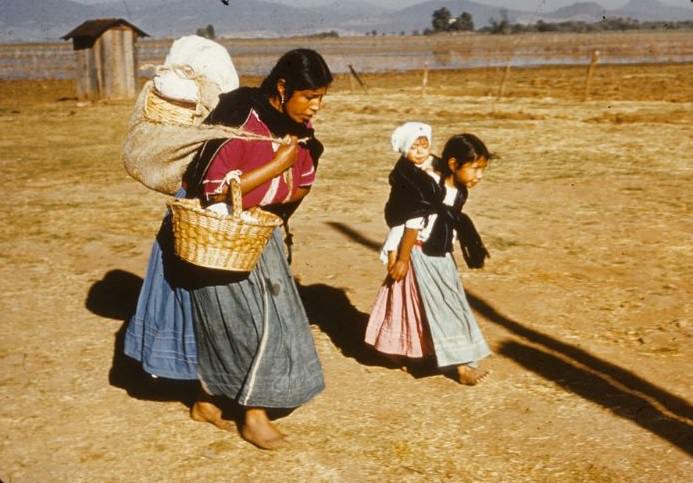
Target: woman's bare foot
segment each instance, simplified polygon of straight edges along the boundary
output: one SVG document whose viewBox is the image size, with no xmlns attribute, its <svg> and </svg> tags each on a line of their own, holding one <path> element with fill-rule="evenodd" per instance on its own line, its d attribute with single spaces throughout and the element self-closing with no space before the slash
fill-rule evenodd
<svg viewBox="0 0 693 483">
<path fill-rule="evenodd" d="M 462 384 L 471 386 L 475 385 L 490 373 L 488 370 L 483 370 L 463 364 L 456 367 L 457 381 Z"/>
<path fill-rule="evenodd" d="M 211 397 L 202 397 L 196 401 L 190 411 L 190 415 L 193 420 L 200 422 L 208 422 L 223 430 L 231 431 L 235 431 L 235 425 L 231 422 L 222 418 L 222 409 L 212 402 Z"/>
<path fill-rule="evenodd" d="M 241 436 L 250 443 L 262 449 L 274 450 L 280 447 L 284 441 L 285 435 L 276 428 L 269 419 L 265 410 L 261 408 L 246 408 L 244 420 L 241 430 Z"/>
</svg>

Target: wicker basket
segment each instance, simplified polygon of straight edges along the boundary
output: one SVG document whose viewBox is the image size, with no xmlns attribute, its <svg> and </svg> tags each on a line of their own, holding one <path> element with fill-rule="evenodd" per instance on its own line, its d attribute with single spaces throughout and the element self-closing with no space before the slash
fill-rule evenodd
<svg viewBox="0 0 693 483">
<path fill-rule="evenodd" d="M 151 121 L 160 123 L 173 124 L 192 125 L 196 124 L 196 120 L 201 117 L 201 115 L 196 104 L 182 102 L 164 98 L 158 94 L 152 85 L 146 96 L 144 108 L 144 113 L 146 118 Z"/>
<path fill-rule="evenodd" d="M 208 268 L 232 271 L 252 271 L 260 257 L 275 227 L 282 224 L 281 218 L 257 207 L 242 211 L 241 191 L 237 180 L 232 180 L 229 189 L 232 199 L 233 212 L 229 215 L 222 215 L 201 208 L 199 199 L 172 199 L 167 203 L 172 212 L 173 223 L 174 245 L 176 255 L 193 264 Z"/>
</svg>

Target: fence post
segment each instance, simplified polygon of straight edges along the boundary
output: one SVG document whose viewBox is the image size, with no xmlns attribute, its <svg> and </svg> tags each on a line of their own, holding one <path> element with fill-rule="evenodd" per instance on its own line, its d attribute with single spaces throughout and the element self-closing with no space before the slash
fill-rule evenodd
<svg viewBox="0 0 693 483">
<path fill-rule="evenodd" d="M 361 79 L 354 68 L 350 63 L 348 66 L 350 71 L 352 75 L 363 89 L 366 94 L 368 94 L 368 92 L 367 88 L 365 84 Z"/>
<path fill-rule="evenodd" d="M 422 77 L 421 90 L 421 95 L 425 97 L 428 80 L 428 64 L 426 61 L 424 64 L 424 68 Z"/>
<path fill-rule="evenodd" d="M 589 98 L 589 90 L 593 74 L 599 59 L 599 50 L 594 50 L 591 56 L 591 60 L 586 73 L 585 83 L 584 90 L 583 101 L 587 101 Z"/>
<path fill-rule="evenodd" d="M 498 98 L 499 100 L 503 97 L 506 83 L 510 70 L 510 62 L 508 62 L 504 70 L 498 94 Z"/>
</svg>

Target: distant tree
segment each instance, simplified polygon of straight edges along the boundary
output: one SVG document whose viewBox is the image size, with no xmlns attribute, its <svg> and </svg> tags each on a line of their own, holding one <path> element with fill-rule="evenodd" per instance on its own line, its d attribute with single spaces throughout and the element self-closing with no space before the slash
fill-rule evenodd
<svg viewBox="0 0 693 483">
<path fill-rule="evenodd" d="M 502 34 L 507 34 L 511 32 L 511 27 L 510 23 L 508 19 L 508 13 L 507 9 L 500 9 L 501 20 L 499 21 L 492 17 L 489 20 L 491 33 Z"/>
<path fill-rule="evenodd" d="M 471 14 L 467 12 L 462 12 L 457 21 L 461 26 L 460 30 L 469 31 L 474 31 L 474 25 L 473 18 Z"/>
<path fill-rule="evenodd" d="M 451 14 L 449 10 L 445 7 L 441 7 L 440 9 L 434 11 L 432 15 L 432 26 L 434 32 L 443 32 L 448 30 L 450 26 Z"/>
<path fill-rule="evenodd" d="M 500 22 L 493 18 L 489 19 L 489 25 L 480 28 L 478 32 L 492 33 L 513 34 L 525 32 L 589 32 L 635 30 L 693 29 L 693 21 L 664 22 L 660 21 L 648 22 L 640 22 L 636 19 L 617 17 L 603 17 L 600 21 L 592 23 L 581 21 L 547 22 L 540 19 L 534 24 L 527 25 L 519 24 L 511 24 L 505 16 Z"/>
<path fill-rule="evenodd" d="M 198 28 L 196 32 L 196 35 L 210 39 L 215 39 L 216 37 L 215 30 L 213 25 L 210 24 L 206 26 L 208 27 L 202 28 Z"/>
<path fill-rule="evenodd" d="M 463 12 L 451 23 L 450 28 L 451 30 L 462 31 L 474 31 L 474 26 L 473 19 L 471 14 L 467 12 Z"/>
<path fill-rule="evenodd" d="M 530 31 L 529 27 L 522 24 L 511 24 L 510 27 L 510 33 L 514 33 L 513 34 L 525 32 Z"/>
<path fill-rule="evenodd" d="M 626 17 L 627 18 L 618 17 L 613 18 L 604 18 L 601 23 L 603 30 L 615 31 L 639 29 L 639 22 L 637 19 Z"/>
<path fill-rule="evenodd" d="M 377 36 L 378 33 L 377 30 L 373 29 L 371 32 L 372 37 L 373 36 Z"/>
<path fill-rule="evenodd" d="M 339 37 L 339 33 L 335 30 L 331 30 L 331 31 L 318 32 L 313 34 L 306 35 L 306 37 L 311 38 L 337 38 Z"/>
<path fill-rule="evenodd" d="M 416 30 L 412 30 L 411 34 L 412 36 L 416 36 L 420 35 L 420 34 L 419 30 L 414 29 Z"/>
</svg>

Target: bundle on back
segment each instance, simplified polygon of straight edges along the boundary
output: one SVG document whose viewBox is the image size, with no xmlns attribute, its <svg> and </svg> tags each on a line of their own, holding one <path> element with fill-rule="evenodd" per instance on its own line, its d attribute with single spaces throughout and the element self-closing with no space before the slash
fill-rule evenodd
<svg viewBox="0 0 693 483">
<path fill-rule="evenodd" d="M 127 138 L 123 147 L 122 160 L 128 174 L 149 188 L 165 194 L 173 194 L 180 188 L 183 173 L 195 154 L 205 141 L 217 138 L 248 137 L 244 131 L 223 126 L 202 124 L 204 120 L 217 104 L 219 94 L 238 88 L 239 80 L 229 54 L 223 46 L 213 41 L 197 36 L 185 36 L 174 42 L 163 66 L 157 66 L 155 78 L 145 84 L 137 100 L 129 122 Z"/>
</svg>

